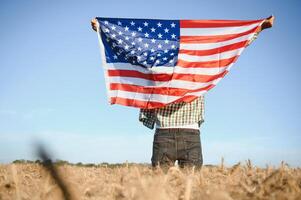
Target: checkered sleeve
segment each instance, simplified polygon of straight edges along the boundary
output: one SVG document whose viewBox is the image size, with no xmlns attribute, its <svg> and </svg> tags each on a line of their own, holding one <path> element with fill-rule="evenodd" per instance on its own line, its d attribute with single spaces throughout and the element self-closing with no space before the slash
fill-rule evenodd
<svg viewBox="0 0 301 200">
<path fill-rule="evenodd" d="M 143 125 L 151 129 L 155 128 L 154 127 L 155 121 L 156 120 L 155 115 L 154 109 L 140 109 L 139 117 L 139 121 L 143 123 Z"/>
<path fill-rule="evenodd" d="M 200 105 L 201 109 L 200 120 L 198 123 L 199 123 L 199 128 L 201 125 L 204 121 L 205 115 L 204 117 L 205 113 L 205 100 L 204 96 L 200 96 L 200 101 L 201 107 Z"/>
</svg>

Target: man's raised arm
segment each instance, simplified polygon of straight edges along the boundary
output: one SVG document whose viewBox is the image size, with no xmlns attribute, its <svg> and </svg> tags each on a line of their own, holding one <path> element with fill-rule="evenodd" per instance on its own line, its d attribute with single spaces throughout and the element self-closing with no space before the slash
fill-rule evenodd
<svg viewBox="0 0 301 200">
<path fill-rule="evenodd" d="M 247 45 L 249 45 L 256 39 L 258 34 L 263 30 L 269 28 L 271 28 L 273 25 L 275 17 L 273 15 L 269 17 L 265 19 L 265 20 L 260 27 L 257 28 L 259 29 L 257 29 L 255 34 L 253 38 L 250 40 L 249 41 Z"/>
</svg>

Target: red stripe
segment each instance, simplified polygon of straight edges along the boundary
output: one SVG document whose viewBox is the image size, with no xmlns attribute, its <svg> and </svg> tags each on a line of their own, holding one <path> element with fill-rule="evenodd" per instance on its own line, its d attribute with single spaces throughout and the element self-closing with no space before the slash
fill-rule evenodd
<svg viewBox="0 0 301 200">
<path fill-rule="evenodd" d="M 256 29 L 259 27 L 256 27 L 252 29 L 241 33 L 235 34 L 218 35 L 210 36 L 180 36 L 180 43 L 213 43 L 225 41 L 237 38 L 242 36 L 247 35 L 251 33 L 256 32 Z"/>
<path fill-rule="evenodd" d="M 127 106 L 135 107 L 139 108 L 148 109 L 160 108 L 165 106 L 168 105 L 163 103 L 151 101 L 144 101 L 133 99 L 124 98 L 120 97 L 111 97 L 110 100 L 111 100 L 111 104 L 117 104 Z M 197 98 L 199 97 L 193 95 L 189 95 L 178 99 L 175 101 L 170 103 L 184 102 L 188 102 L 187 103 L 191 102 Z M 169 102 L 168 104 L 170 104 Z"/>
<path fill-rule="evenodd" d="M 120 97 L 111 97 L 111 104 L 118 104 L 126 106 L 130 106 L 140 108 L 149 109 L 161 107 L 165 106 L 166 104 L 158 102 L 150 101 L 144 101 L 133 99 L 124 98 Z"/>
<path fill-rule="evenodd" d="M 179 59 L 177 63 L 178 66 L 190 68 L 210 68 L 221 67 L 225 67 L 234 62 L 237 60 L 238 56 L 235 56 L 227 59 L 223 59 L 211 61 L 201 62 L 192 62 L 186 61 Z"/>
<path fill-rule="evenodd" d="M 173 102 L 172 103 L 184 102 L 189 103 L 196 99 L 197 98 L 199 97 L 197 96 L 191 95 L 187 95 L 187 96 L 180 98 Z"/>
<path fill-rule="evenodd" d="M 149 94 L 156 94 L 172 96 L 183 96 L 191 92 L 197 92 L 205 90 L 209 90 L 215 86 L 215 85 L 212 84 L 205 87 L 192 90 L 188 89 L 177 88 L 165 87 L 145 87 L 137 85 L 125 84 L 115 83 L 111 83 L 110 86 L 110 90 L 119 90 L 131 92 Z"/>
<path fill-rule="evenodd" d="M 261 22 L 263 20 L 243 20 L 245 21 L 237 20 L 180 20 L 180 28 L 213 28 L 224 27 L 228 27 L 243 26 Z"/>
<path fill-rule="evenodd" d="M 239 42 L 224 46 L 212 49 L 206 50 L 190 50 L 180 49 L 179 52 L 180 53 L 191 55 L 198 56 L 204 56 L 216 54 L 220 53 L 237 49 L 241 48 L 246 46 L 248 42 L 248 40 L 240 42 Z"/>
<path fill-rule="evenodd" d="M 130 70 L 108 70 L 108 76 L 113 77 L 117 76 L 122 77 L 129 77 L 140 78 L 149 80 L 154 81 L 164 81 L 166 82 L 172 80 L 181 80 L 195 82 L 205 83 L 216 79 L 224 76 L 227 72 L 228 71 L 225 71 L 219 74 L 214 75 L 210 75 L 190 74 L 181 74 L 177 73 L 169 74 L 146 74 L 141 72 Z"/>
</svg>

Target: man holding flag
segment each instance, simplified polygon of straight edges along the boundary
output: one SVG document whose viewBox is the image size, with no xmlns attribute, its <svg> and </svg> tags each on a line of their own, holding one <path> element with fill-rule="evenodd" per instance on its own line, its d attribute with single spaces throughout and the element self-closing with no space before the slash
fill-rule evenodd
<svg viewBox="0 0 301 200">
<path fill-rule="evenodd" d="M 204 119 L 204 94 L 213 87 L 225 76 L 244 49 L 255 39 L 259 32 L 273 25 L 274 17 L 272 16 L 266 19 L 256 20 L 168 20 L 146 19 L 102 18 L 96 18 L 91 21 L 92 27 L 98 33 L 100 45 L 108 95 L 110 103 L 140 108 L 139 120 L 147 127 L 152 129 L 156 127 L 153 144 L 152 165 L 155 167 L 159 165 L 170 166 L 177 160 L 180 167 L 189 166 L 202 166 L 203 161 L 199 129 Z"/>
</svg>

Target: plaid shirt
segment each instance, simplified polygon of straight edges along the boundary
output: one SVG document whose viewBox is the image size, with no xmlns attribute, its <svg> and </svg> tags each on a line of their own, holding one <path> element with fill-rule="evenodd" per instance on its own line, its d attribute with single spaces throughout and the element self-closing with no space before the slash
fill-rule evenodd
<svg viewBox="0 0 301 200">
<path fill-rule="evenodd" d="M 178 103 L 170 104 L 164 107 L 155 109 L 140 109 L 139 117 L 139 121 L 141 121 L 147 128 L 153 129 L 155 123 L 161 127 L 171 127 L 175 126 L 175 127 L 197 123 L 200 125 L 204 122 L 204 96 L 202 96 L 189 103 L 182 102 Z"/>
</svg>

